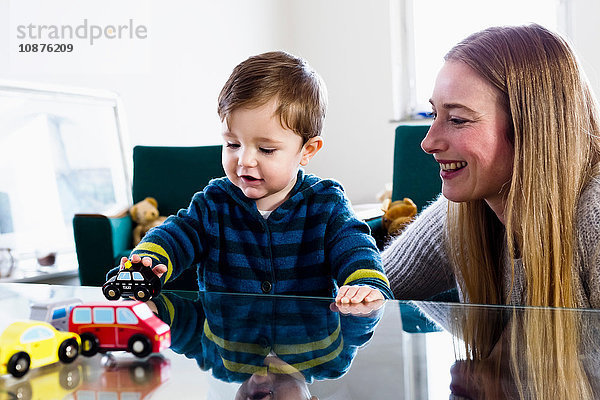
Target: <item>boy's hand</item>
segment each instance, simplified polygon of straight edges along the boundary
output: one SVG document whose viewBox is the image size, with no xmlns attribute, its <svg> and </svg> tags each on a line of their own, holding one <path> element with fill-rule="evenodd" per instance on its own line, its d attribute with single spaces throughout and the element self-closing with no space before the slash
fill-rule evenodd
<svg viewBox="0 0 600 400">
<path fill-rule="evenodd" d="M 350 304 L 365 303 L 372 302 L 378 300 L 384 300 L 384 297 L 381 292 L 377 289 L 362 285 L 345 285 L 340 288 L 335 300 L 337 304 L 338 303 L 345 304 Z"/>
<path fill-rule="evenodd" d="M 158 310 L 156 305 L 152 300 L 148 300 L 146 303 L 150 309 L 154 314 L 158 314 Z"/>
<path fill-rule="evenodd" d="M 338 312 L 345 315 L 362 316 L 371 316 L 377 311 L 382 308 L 385 303 L 385 300 L 376 300 L 376 301 L 356 303 L 330 303 L 330 310 L 334 312 Z"/>
<path fill-rule="evenodd" d="M 141 259 L 141 261 L 144 266 L 151 267 L 152 265 L 152 260 L 150 257 L 146 257 L 142 258 L 139 255 L 135 254 L 131 256 L 131 261 L 135 263 L 139 263 Z M 160 278 L 167 271 L 167 267 L 163 264 L 158 264 L 152 269 L 156 276 Z M 127 257 L 122 257 L 120 264 L 120 270 L 122 270 L 126 261 L 128 261 Z"/>
</svg>

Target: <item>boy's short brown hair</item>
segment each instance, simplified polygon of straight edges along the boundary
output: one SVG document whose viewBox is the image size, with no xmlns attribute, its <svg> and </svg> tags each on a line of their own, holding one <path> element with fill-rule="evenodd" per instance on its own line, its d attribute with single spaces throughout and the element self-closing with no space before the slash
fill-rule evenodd
<svg viewBox="0 0 600 400">
<path fill-rule="evenodd" d="M 241 107 L 248 108 L 260 107 L 275 98 L 278 104 L 275 113 L 279 117 L 282 127 L 290 129 L 303 138 L 304 143 L 310 138 L 320 135 L 322 128 L 327 106 L 327 96 L 325 84 L 319 75 L 303 59 L 282 51 L 264 53 L 251 57 L 236 66 L 220 93 L 218 101 L 218 114 L 222 121 L 229 117 L 231 112 Z"/>
</svg>

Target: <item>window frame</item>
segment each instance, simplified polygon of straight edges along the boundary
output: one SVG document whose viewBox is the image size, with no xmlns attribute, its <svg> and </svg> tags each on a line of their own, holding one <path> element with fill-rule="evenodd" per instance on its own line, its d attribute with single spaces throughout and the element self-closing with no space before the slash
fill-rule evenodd
<svg viewBox="0 0 600 400">
<path fill-rule="evenodd" d="M 424 116 L 420 114 L 426 110 L 419 110 L 418 106 L 416 74 L 415 41 L 414 16 L 414 0 L 389 0 L 390 10 L 390 36 L 392 68 L 392 95 L 393 111 L 392 122 L 397 122 L 421 120 Z M 573 37 L 573 24 L 572 2 L 568 0 L 558 0 L 557 31 L 568 39 Z"/>
</svg>

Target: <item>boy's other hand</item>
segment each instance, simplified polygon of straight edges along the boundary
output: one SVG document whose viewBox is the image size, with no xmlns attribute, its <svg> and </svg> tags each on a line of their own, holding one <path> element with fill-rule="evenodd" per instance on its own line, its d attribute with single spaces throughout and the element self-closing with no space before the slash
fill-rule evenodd
<svg viewBox="0 0 600 400">
<path fill-rule="evenodd" d="M 141 259 L 141 261 L 144 266 L 151 267 L 152 265 L 152 259 L 149 257 L 145 257 L 141 258 L 139 255 L 135 254 L 131 256 L 131 262 L 135 263 L 139 263 Z M 160 278 L 167 271 L 167 267 L 163 264 L 158 264 L 152 269 L 156 276 Z M 126 261 L 128 260 L 127 257 L 121 257 L 120 268 L 122 270 Z"/>
<path fill-rule="evenodd" d="M 386 301 L 384 300 L 377 300 L 372 302 L 350 303 L 331 303 L 329 307 L 331 311 L 336 312 L 345 315 L 350 315 L 362 317 L 368 317 L 372 316 L 382 308 Z"/>
<path fill-rule="evenodd" d="M 378 300 L 384 300 L 383 294 L 377 289 L 368 286 L 360 285 L 345 285 L 340 288 L 335 300 L 336 303 L 345 304 L 350 304 L 365 303 L 372 302 Z"/>
</svg>

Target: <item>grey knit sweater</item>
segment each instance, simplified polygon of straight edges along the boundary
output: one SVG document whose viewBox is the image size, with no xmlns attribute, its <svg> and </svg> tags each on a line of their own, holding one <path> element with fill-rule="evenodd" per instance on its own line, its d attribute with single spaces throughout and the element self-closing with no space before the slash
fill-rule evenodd
<svg viewBox="0 0 600 400">
<path fill-rule="evenodd" d="M 445 225 L 448 201 L 441 195 L 437 200 L 427 207 L 406 230 L 386 248 L 382 255 L 383 263 L 395 298 L 402 299 L 424 300 L 434 295 L 458 286 L 445 247 Z M 578 259 L 577 267 L 578 271 L 574 275 L 578 307 L 600 308 L 600 177 L 595 177 L 581 195 L 577 211 Z M 523 271 L 521 262 L 517 259 L 513 292 L 510 287 L 511 277 L 509 257 L 505 254 L 503 258 L 503 292 L 506 303 L 518 305 L 524 303 Z M 461 300 L 463 296 L 459 293 Z"/>
</svg>

